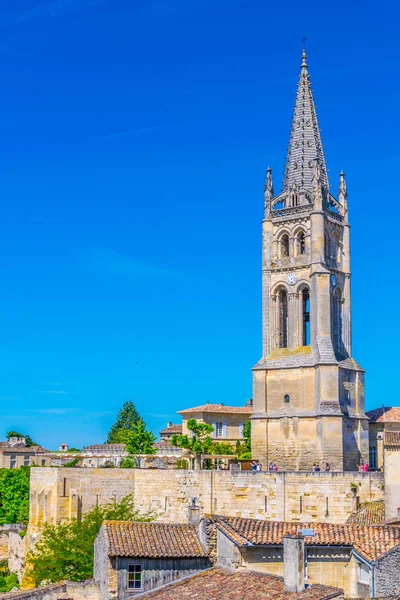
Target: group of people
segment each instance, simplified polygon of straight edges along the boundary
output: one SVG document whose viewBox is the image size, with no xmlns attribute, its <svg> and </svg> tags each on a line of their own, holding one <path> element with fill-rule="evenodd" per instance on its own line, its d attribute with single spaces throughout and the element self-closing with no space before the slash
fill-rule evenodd
<svg viewBox="0 0 400 600">
<path fill-rule="evenodd" d="M 316 463 L 314 463 L 311 469 L 312 472 L 319 472 L 321 471 L 321 467 Z M 325 472 L 329 472 L 331 469 L 331 468 L 328 462 L 327 464 L 326 462 L 324 470 Z"/>
<path fill-rule="evenodd" d="M 251 470 L 254 472 L 258 472 L 262 471 L 262 465 L 259 463 L 254 462 L 256 461 L 252 461 L 251 466 Z"/>
<path fill-rule="evenodd" d="M 358 471 L 361 472 L 367 472 L 369 471 L 369 467 L 368 463 L 363 463 L 359 465 L 358 466 Z"/>
</svg>

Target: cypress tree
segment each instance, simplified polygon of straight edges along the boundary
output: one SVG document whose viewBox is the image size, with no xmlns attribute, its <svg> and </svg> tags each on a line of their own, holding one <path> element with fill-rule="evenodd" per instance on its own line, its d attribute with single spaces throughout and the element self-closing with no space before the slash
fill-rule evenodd
<svg viewBox="0 0 400 600">
<path fill-rule="evenodd" d="M 140 415 L 134 406 L 133 402 L 129 401 L 124 403 L 122 407 L 119 411 L 115 422 L 109 431 L 106 443 L 124 443 L 127 431 L 131 431 L 138 422 L 142 420 Z"/>
</svg>

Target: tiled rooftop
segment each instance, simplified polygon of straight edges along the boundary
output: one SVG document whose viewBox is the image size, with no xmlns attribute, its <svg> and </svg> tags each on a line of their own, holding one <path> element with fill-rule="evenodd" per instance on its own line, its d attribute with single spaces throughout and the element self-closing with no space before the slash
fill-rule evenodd
<svg viewBox="0 0 400 600">
<path fill-rule="evenodd" d="M 176 424 L 167 427 L 160 432 L 161 435 L 172 434 L 176 433 L 177 434 L 181 434 L 182 432 L 182 425 Z"/>
<path fill-rule="evenodd" d="M 366 414 L 369 418 L 371 422 L 400 422 L 400 407 L 381 407 L 376 409 L 366 412 Z"/>
<path fill-rule="evenodd" d="M 206 557 L 207 555 L 200 543 L 194 526 L 179 524 L 147 523 L 115 521 L 105 521 L 102 526 L 105 530 L 109 556 L 130 556 L 152 558 L 177 558 Z"/>
<path fill-rule="evenodd" d="M 383 522 L 385 518 L 385 505 L 383 500 L 381 501 L 376 501 L 366 502 L 361 505 L 359 509 L 351 514 L 347 521 L 348 524 L 367 525 L 371 525 L 378 524 Z"/>
<path fill-rule="evenodd" d="M 343 598 L 342 591 L 336 588 L 320 585 L 312 585 L 300 593 L 291 593 L 284 590 L 283 578 L 268 574 L 260 573 L 248 570 L 244 571 L 233 571 L 219 567 L 215 567 L 156 589 L 136 596 L 142 600 L 148 599 L 161 600 L 193 600 L 197 599 L 208 600 L 327 600 Z"/>
<path fill-rule="evenodd" d="M 244 406 L 227 406 L 223 404 L 205 404 L 203 405 L 183 410 L 178 412 L 178 414 L 195 413 L 203 412 L 206 413 L 231 413 L 246 414 L 251 415 L 253 411 L 253 407 L 248 405 Z"/>
<path fill-rule="evenodd" d="M 400 449 L 400 431 L 398 432 L 386 431 L 384 433 L 384 442 L 385 446 L 395 447 L 399 447 Z"/>
<path fill-rule="evenodd" d="M 90 446 L 82 448 L 82 454 L 88 453 L 99 452 L 124 452 L 125 448 L 125 444 L 121 443 L 116 443 L 112 444 L 94 444 Z"/>
<path fill-rule="evenodd" d="M 218 517 L 217 526 L 238 546 L 256 545 L 283 544 L 283 536 L 290 534 L 296 534 L 299 529 L 305 528 L 314 530 L 315 537 L 305 537 L 305 545 L 334 546 L 338 545 L 351 547 L 369 560 L 375 560 L 400 544 L 400 533 L 398 529 L 388 526 L 372 526 L 348 524 L 324 523 L 297 523 L 266 521 L 240 518 Z"/>
<path fill-rule="evenodd" d="M 33 452 L 36 453 L 47 453 L 48 451 L 44 448 L 38 445 L 30 446 L 29 447 L 25 445 L 20 444 L 16 445 L 9 444 L 8 442 L 0 442 L 0 452 L 8 452 L 22 454 L 20 453 L 28 454 Z"/>
</svg>

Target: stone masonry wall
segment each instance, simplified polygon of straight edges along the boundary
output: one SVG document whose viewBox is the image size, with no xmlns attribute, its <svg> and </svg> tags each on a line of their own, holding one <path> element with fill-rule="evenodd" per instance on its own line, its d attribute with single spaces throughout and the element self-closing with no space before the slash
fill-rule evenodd
<svg viewBox="0 0 400 600">
<path fill-rule="evenodd" d="M 377 597 L 388 597 L 398 595 L 400 588 L 400 572 L 399 568 L 400 560 L 400 548 L 397 548 L 385 556 L 378 563 L 375 576 L 377 580 L 375 584 Z"/>
<path fill-rule="evenodd" d="M 21 537 L 19 533 L 15 532 L 10 532 L 9 537 L 8 560 L 8 566 L 11 573 L 17 574 L 18 580 L 21 581 L 23 574 L 24 568 L 24 564 L 28 541 L 27 537 Z"/>
<path fill-rule="evenodd" d="M 54 468 L 37 468 L 32 470 L 30 498 L 31 512 L 29 528 L 30 535 L 37 533 L 43 523 L 76 516 L 91 507 L 114 499 L 118 501 L 130 492 L 134 494 L 136 507 L 142 511 L 156 510 L 160 522 L 187 522 L 189 501 L 194 497 L 202 515 L 218 515 L 237 516 L 266 520 L 345 522 L 352 511 L 353 499 L 351 484 L 357 483 L 361 502 L 383 499 L 383 474 L 378 472 L 368 473 L 349 472 L 345 473 L 251 472 L 169 470 Z"/>
</svg>

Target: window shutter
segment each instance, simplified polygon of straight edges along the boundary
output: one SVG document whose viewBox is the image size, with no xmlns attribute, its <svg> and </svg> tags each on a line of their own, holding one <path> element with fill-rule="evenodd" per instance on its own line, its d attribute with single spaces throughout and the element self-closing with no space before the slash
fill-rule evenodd
<svg viewBox="0 0 400 600">
<path fill-rule="evenodd" d="M 223 423 L 223 430 L 222 437 L 225 438 L 227 437 L 227 423 Z"/>
<path fill-rule="evenodd" d="M 244 424 L 240 424 L 239 427 L 239 437 L 242 438 L 243 438 L 244 428 Z"/>
<path fill-rule="evenodd" d="M 216 436 L 216 423 L 214 423 L 216 422 L 212 423 L 213 431 L 213 438 L 217 437 Z"/>
</svg>

